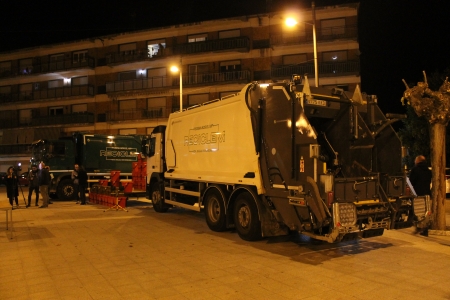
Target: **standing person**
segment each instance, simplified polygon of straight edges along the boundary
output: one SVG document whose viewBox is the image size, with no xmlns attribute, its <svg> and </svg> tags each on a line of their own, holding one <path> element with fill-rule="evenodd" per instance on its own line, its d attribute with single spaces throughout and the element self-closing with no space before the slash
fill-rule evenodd
<svg viewBox="0 0 450 300">
<path fill-rule="evenodd" d="M 423 155 L 420 155 L 415 158 L 415 166 L 411 170 L 409 178 L 412 185 L 415 191 L 417 196 L 431 195 L 431 187 L 432 173 L 427 164 L 426 159 Z M 428 236 L 428 228 L 416 228 L 415 233 L 419 233 L 424 236 Z"/>
<path fill-rule="evenodd" d="M 79 166 L 78 171 L 79 189 L 81 205 L 85 205 L 86 204 L 86 200 L 85 193 L 87 186 L 88 182 L 88 178 L 87 173 L 84 168 L 83 166 Z"/>
<path fill-rule="evenodd" d="M 28 203 L 26 207 L 30 207 L 31 203 L 31 200 L 33 192 L 34 191 L 36 195 L 36 199 L 35 206 L 38 206 L 39 196 L 39 183 L 38 170 L 36 165 L 33 165 L 31 170 L 29 172 L 27 177 L 29 182 L 29 184 Z"/>
<path fill-rule="evenodd" d="M 43 204 L 38 208 L 47 208 L 48 206 L 49 199 L 48 186 L 50 183 L 50 177 L 49 170 L 45 167 L 45 163 L 41 162 L 39 165 L 40 170 L 39 173 L 39 187 L 43 200 Z"/>
<path fill-rule="evenodd" d="M 17 176 L 14 171 L 14 169 L 12 166 L 8 168 L 7 173 L 6 180 L 7 196 L 11 206 L 13 210 L 14 208 L 13 203 L 15 199 L 16 207 L 17 208 L 19 208 L 18 199 L 18 180 Z"/>
<path fill-rule="evenodd" d="M 80 192 L 79 185 L 79 177 L 78 179 L 79 165 L 77 164 L 74 165 L 74 169 L 72 172 L 71 176 L 74 188 L 74 192 L 76 196 L 76 204 L 80 203 L 79 190 Z"/>
<path fill-rule="evenodd" d="M 415 158 L 415 166 L 411 170 L 409 178 L 412 185 L 415 191 L 417 196 L 431 195 L 431 187 L 432 173 L 427 164 L 426 159 L 423 155 L 420 155 Z"/>
</svg>

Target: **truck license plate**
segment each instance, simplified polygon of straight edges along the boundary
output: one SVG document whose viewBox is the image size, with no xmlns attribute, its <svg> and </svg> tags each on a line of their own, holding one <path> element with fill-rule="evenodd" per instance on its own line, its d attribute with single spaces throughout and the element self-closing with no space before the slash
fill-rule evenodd
<svg viewBox="0 0 450 300">
<path fill-rule="evenodd" d="M 307 104 L 315 105 L 320 106 L 327 106 L 327 102 L 323 100 L 309 99 L 311 100 L 307 100 Z"/>
</svg>

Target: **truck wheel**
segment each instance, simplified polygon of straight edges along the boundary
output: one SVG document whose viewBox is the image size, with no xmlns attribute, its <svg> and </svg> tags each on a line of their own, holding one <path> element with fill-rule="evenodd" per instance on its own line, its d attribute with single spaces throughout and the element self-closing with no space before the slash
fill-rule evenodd
<svg viewBox="0 0 450 300">
<path fill-rule="evenodd" d="M 160 213 L 167 212 L 168 208 L 167 204 L 166 206 L 163 199 L 162 198 L 160 190 L 160 184 L 158 183 L 154 183 L 152 186 L 152 201 L 153 207 L 155 211 Z"/>
<path fill-rule="evenodd" d="M 71 180 L 69 179 L 65 179 L 60 182 L 57 188 L 57 195 L 59 200 L 70 200 L 75 199 L 76 195 L 75 194 L 75 189 L 73 184 Z"/>
<path fill-rule="evenodd" d="M 224 200 L 220 192 L 216 189 L 212 189 L 206 194 L 205 199 L 205 216 L 208 227 L 213 231 L 219 232 L 226 230 L 226 217 L 225 213 Z"/>
<path fill-rule="evenodd" d="M 261 229 L 261 224 L 258 216 L 258 212 L 257 207 L 255 201 L 250 193 L 244 192 L 239 195 L 236 200 L 234 211 L 234 221 L 236 229 L 241 239 L 248 241 L 253 241 L 258 240 L 262 238 Z"/>
</svg>

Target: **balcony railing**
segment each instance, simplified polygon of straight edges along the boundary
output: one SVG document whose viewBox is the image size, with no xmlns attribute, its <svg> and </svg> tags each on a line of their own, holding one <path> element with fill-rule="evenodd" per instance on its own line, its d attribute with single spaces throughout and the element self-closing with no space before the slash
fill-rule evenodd
<svg viewBox="0 0 450 300">
<path fill-rule="evenodd" d="M 72 86 L 55 88 L 44 90 L 33 91 L 33 92 L 30 91 L 18 93 L 4 94 L 0 94 L 0 103 L 4 103 L 22 101 L 29 101 L 43 99 L 49 99 L 66 97 L 85 96 L 94 96 L 94 87 L 91 85 L 80 85 L 78 86 Z"/>
<path fill-rule="evenodd" d="M 74 61 L 70 59 L 66 60 L 55 61 L 46 63 L 34 63 L 30 66 L 15 67 L 7 68 L 0 68 L 0 78 L 10 77 L 17 76 L 25 76 L 29 75 L 47 73 L 51 72 L 68 70 L 84 68 L 89 68 L 93 69 L 95 66 L 95 61 L 93 57 L 88 57 L 82 61 Z"/>
<path fill-rule="evenodd" d="M 76 113 L 59 115 L 48 116 L 35 118 L 32 118 L 29 126 L 38 126 L 61 125 L 85 124 L 90 124 L 94 123 L 94 114 L 87 112 Z"/>
<path fill-rule="evenodd" d="M 139 79 L 110 82 L 106 84 L 106 92 L 109 93 L 125 91 L 148 89 L 164 87 L 179 86 L 179 76 L 159 76 L 157 77 L 152 77 Z M 242 81 L 247 82 L 251 80 L 251 73 L 247 70 L 242 71 L 223 72 L 213 73 L 200 73 L 183 75 L 183 85 L 208 84 L 213 83 L 230 82 L 234 81 L 238 82 Z"/>
<path fill-rule="evenodd" d="M 235 37 L 237 38 L 232 38 L 213 40 L 209 40 L 202 42 L 197 42 L 181 44 L 173 46 L 173 53 L 178 55 L 183 54 L 187 54 L 207 52 L 215 52 L 231 50 L 244 51 L 249 51 L 250 46 L 250 42 L 248 37 Z"/>
<path fill-rule="evenodd" d="M 128 51 L 117 52 L 113 52 L 106 54 L 106 64 L 115 64 L 127 62 L 143 61 L 144 60 L 150 59 L 149 52 L 148 54 L 148 49 L 143 48 L 143 49 L 132 50 Z M 162 55 L 155 55 L 159 57 Z"/>
<path fill-rule="evenodd" d="M 346 61 L 344 62 L 327 62 L 318 64 L 319 76 L 323 77 L 342 76 L 344 75 L 359 74 L 360 70 L 360 61 Z M 314 64 L 310 63 L 306 63 L 304 64 L 280 66 L 273 66 L 271 70 L 271 78 L 284 78 L 289 77 L 293 74 L 297 74 L 301 75 L 308 74 L 310 78 L 314 76 Z"/>
<path fill-rule="evenodd" d="M 126 121 L 135 120 L 155 119 L 158 118 L 167 118 L 168 116 L 166 107 L 154 107 L 147 109 L 132 109 L 117 111 L 108 111 L 106 117 L 108 122 Z"/>
<path fill-rule="evenodd" d="M 317 30 L 316 41 L 328 41 L 338 39 L 356 39 L 358 35 L 357 25 L 348 25 L 350 26 L 338 27 L 331 27 L 321 28 Z M 280 33 L 278 34 L 271 34 L 270 39 L 270 45 L 285 45 L 298 44 L 305 43 L 313 41 L 313 35 L 312 30 L 304 32 L 305 31 L 300 32 L 296 35 L 290 35 L 288 36 Z"/>
<path fill-rule="evenodd" d="M 14 144 L 12 145 L 0 145 L 0 155 L 15 155 L 20 154 L 20 155 L 32 153 L 31 152 L 30 144 Z"/>
</svg>

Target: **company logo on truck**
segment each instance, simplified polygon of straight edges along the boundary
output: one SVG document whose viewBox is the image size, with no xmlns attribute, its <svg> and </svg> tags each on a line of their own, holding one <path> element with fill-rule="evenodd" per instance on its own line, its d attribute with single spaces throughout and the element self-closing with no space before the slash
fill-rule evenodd
<svg viewBox="0 0 450 300">
<path fill-rule="evenodd" d="M 106 150 L 100 150 L 100 156 L 105 156 L 106 160 L 117 161 L 137 161 L 137 148 L 119 147 L 106 147 Z"/>
<path fill-rule="evenodd" d="M 212 124 L 208 125 L 200 126 L 189 130 L 189 135 L 184 137 L 184 145 L 189 147 L 189 152 L 213 152 L 219 150 L 219 144 L 225 142 L 225 131 L 220 132 L 218 123 L 217 125 Z"/>
</svg>

